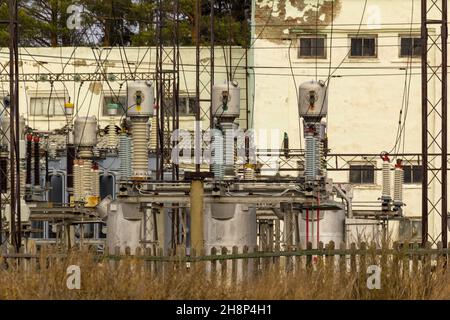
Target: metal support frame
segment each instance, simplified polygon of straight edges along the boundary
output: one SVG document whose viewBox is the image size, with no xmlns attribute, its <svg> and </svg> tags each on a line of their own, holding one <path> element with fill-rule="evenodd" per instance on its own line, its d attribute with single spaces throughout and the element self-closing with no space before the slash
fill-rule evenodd
<svg viewBox="0 0 450 320">
<path fill-rule="evenodd" d="M 422 245 L 429 241 L 436 245 L 440 241 L 443 247 L 447 249 L 447 171 L 448 167 L 447 156 L 447 41 L 448 37 L 447 18 L 447 0 L 421 0 L 421 28 L 422 50 L 422 64 L 421 68 L 422 78 L 422 169 L 423 173 L 422 190 Z M 434 231 L 430 232 L 429 220 L 430 216 L 441 219 L 440 223 L 441 228 L 437 237 Z M 440 170 L 429 170 L 437 166 L 429 157 L 429 153 L 436 153 L 440 155 L 433 160 L 441 163 Z M 434 99 L 429 95 L 428 88 L 438 88 Z M 428 54 L 436 52 L 437 62 L 434 62 Z M 438 33 L 430 32 L 429 27 L 435 27 Z M 428 188 L 434 188 L 434 194 Z"/>
<path fill-rule="evenodd" d="M 20 196 L 20 182 L 19 144 L 18 142 L 20 137 L 19 128 L 19 77 L 18 79 L 19 69 L 18 34 L 18 0 L 9 0 L 9 30 L 10 40 L 9 55 L 10 59 L 9 68 L 10 98 L 10 126 L 9 130 L 10 136 L 9 146 L 10 162 L 10 202 L 10 234 L 12 244 L 18 253 L 21 246 L 21 219 Z M 2 132 L 3 136 L 7 132 Z"/>
<path fill-rule="evenodd" d="M 165 1 L 158 0 L 157 15 L 157 65 L 156 69 L 158 113 L 157 112 L 158 133 L 157 166 L 157 179 L 163 179 L 165 170 L 172 170 L 172 179 L 178 179 L 179 169 L 177 165 L 172 163 L 171 158 L 171 151 L 174 145 L 171 139 L 171 133 L 179 128 L 179 68 L 180 64 L 179 41 L 179 0 L 174 0 L 167 4 Z M 170 39 L 164 39 L 164 29 L 171 26 L 171 35 Z M 168 13 L 172 10 L 171 14 Z"/>
</svg>

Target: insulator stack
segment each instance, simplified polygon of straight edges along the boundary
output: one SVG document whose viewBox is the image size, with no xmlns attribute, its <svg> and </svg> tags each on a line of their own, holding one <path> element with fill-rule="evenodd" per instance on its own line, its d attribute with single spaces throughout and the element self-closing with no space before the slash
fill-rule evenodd
<svg viewBox="0 0 450 320">
<path fill-rule="evenodd" d="M 395 165 L 394 178 L 394 205 L 399 206 L 403 205 L 403 193 L 404 175 L 403 166 L 402 168 L 401 160 L 398 160 L 396 166 Z"/>
<path fill-rule="evenodd" d="M 150 141 L 150 149 L 152 150 L 156 150 L 157 148 L 158 141 L 157 134 L 157 118 L 158 117 L 154 116 L 151 121 Z"/>
<path fill-rule="evenodd" d="M 31 188 L 32 178 L 32 144 L 33 136 L 29 133 L 26 138 L 26 174 L 25 183 L 27 188 Z"/>
<path fill-rule="evenodd" d="M 133 176 L 139 178 L 143 177 L 147 177 L 149 173 L 148 162 L 148 150 L 147 143 L 148 145 L 147 134 L 147 125 L 146 121 L 140 121 L 141 119 L 135 117 L 132 127 L 133 151 L 133 159 L 132 163 L 133 171 Z"/>
<path fill-rule="evenodd" d="M 125 133 L 121 133 L 119 136 L 119 147 L 120 169 L 120 175 L 122 180 L 126 180 L 130 178 L 132 173 L 131 166 L 132 149 L 131 142 L 131 138 Z"/>
<path fill-rule="evenodd" d="M 48 146 L 48 155 L 50 159 L 56 159 L 57 157 L 57 143 L 55 142 L 50 142 Z"/>
<path fill-rule="evenodd" d="M 382 200 L 391 200 L 391 186 L 390 165 L 390 161 L 388 156 L 386 155 L 381 156 L 381 157 L 383 161 L 382 166 Z"/>
<path fill-rule="evenodd" d="M 73 191 L 74 185 L 74 171 L 75 151 L 75 146 L 72 144 L 68 144 L 66 148 L 67 150 L 66 164 L 67 168 L 67 187 L 70 193 Z"/>
<path fill-rule="evenodd" d="M 245 164 L 247 165 L 244 165 L 244 180 L 255 180 L 255 173 L 254 166 L 249 164 Z"/>
<path fill-rule="evenodd" d="M 308 180 L 315 180 L 318 173 L 318 169 L 320 166 L 320 162 L 318 140 L 316 136 L 312 133 L 308 133 L 305 138 L 306 142 L 306 151 L 305 158 L 306 162 L 305 167 L 305 178 Z"/>
<path fill-rule="evenodd" d="M 34 186 L 40 186 L 40 143 L 39 136 L 35 136 L 33 140 L 34 140 Z"/>
<path fill-rule="evenodd" d="M 223 154 L 224 156 L 223 138 L 222 134 L 218 131 L 215 131 L 215 132 L 213 136 L 212 147 L 212 168 L 214 175 L 215 179 L 221 180 L 224 176 L 224 163 Z"/>
<path fill-rule="evenodd" d="M 3 153 L 3 151 L 0 155 L 0 193 L 6 193 L 8 188 L 8 153 Z"/>
<path fill-rule="evenodd" d="M 233 130 L 233 123 L 224 123 L 222 124 L 224 135 L 224 142 L 223 146 L 224 152 L 224 172 L 225 176 L 229 176 L 234 177 L 236 173 L 234 165 L 235 165 L 235 148 Z"/>
<path fill-rule="evenodd" d="M 93 185 L 91 171 L 92 165 L 92 161 L 90 160 L 84 160 L 84 162 L 82 166 L 82 192 L 84 201 L 86 201 L 93 193 Z"/>
<path fill-rule="evenodd" d="M 89 207 L 93 207 L 97 205 L 100 201 L 100 175 L 99 168 L 97 163 L 93 163 L 89 174 L 89 179 L 91 183 L 91 192 L 86 198 L 87 206 Z"/>
<path fill-rule="evenodd" d="M 115 121 L 114 119 L 111 119 L 111 123 L 107 128 L 108 147 L 108 148 L 112 149 L 116 149 L 118 141 L 117 136 Z"/>
<path fill-rule="evenodd" d="M 26 180 L 26 166 L 25 162 L 21 161 L 20 165 L 20 169 L 21 169 L 19 174 L 20 176 L 20 193 L 21 197 L 24 197 L 26 192 L 26 187 L 25 183 L 22 182 Z"/>
<path fill-rule="evenodd" d="M 74 163 L 73 168 L 73 195 L 75 203 L 80 201 L 81 193 L 81 174 L 80 161 L 76 159 L 75 159 L 73 163 Z"/>
</svg>

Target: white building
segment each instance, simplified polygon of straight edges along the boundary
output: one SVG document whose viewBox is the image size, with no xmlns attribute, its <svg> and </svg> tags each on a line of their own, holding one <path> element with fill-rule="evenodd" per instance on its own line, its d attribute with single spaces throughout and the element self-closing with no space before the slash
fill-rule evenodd
<svg viewBox="0 0 450 320">
<path fill-rule="evenodd" d="M 255 129 L 281 129 L 289 134 L 291 148 L 301 148 L 297 101 L 298 85 L 312 79 L 325 81 L 330 77 L 328 95 L 328 146 L 333 154 L 379 154 L 383 151 L 416 154 L 421 154 L 421 113 L 420 0 L 370 0 L 366 1 L 356 0 L 301 0 L 255 0 L 253 9 L 254 75 L 255 92 L 253 116 Z M 329 176 L 337 183 L 352 183 L 354 187 L 354 201 L 375 201 L 381 196 L 381 171 L 373 171 L 374 167 L 381 168 L 381 158 L 346 157 L 351 161 L 346 167 L 349 171 L 329 172 Z M 405 168 L 404 212 L 406 216 L 421 218 L 421 170 L 417 157 L 406 157 Z M 434 214 L 429 217 L 430 234 L 437 237 L 440 233 L 440 216 Z M 396 144 L 400 109 L 404 128 L 404 135 Z M 440 198 L 440 188 L 435 183 L 429 190 L 430 197 Z M 438 52 L 429 52 L 430 64 L 439 64 Z M 429 97 L 433 100 L 438 93 L 437 89 L 429 91 Z M 430 34 L 441 32 L 430 27 Z M 361 169 L 358 165 L 370 165 Z"/>
</svg>

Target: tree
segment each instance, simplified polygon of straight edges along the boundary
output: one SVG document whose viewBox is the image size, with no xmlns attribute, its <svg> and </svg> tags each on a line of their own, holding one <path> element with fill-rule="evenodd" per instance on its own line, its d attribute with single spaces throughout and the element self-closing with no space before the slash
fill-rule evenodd
<svg viewBox="0 0 450 320">
<path fill-rule="evenodd" d="M 67 20 L 72 13 L 67 13 L 68 7 L 74 4 L 74 0 L 19 0 L 20 46 L 49 46 L 94 45 L 113 46 L 120 45 L 124 46 L 153 45 L 157 43 L 158 30 L 155 25 L 160 3 L 164 15 L 161 38 L 164 43 L 173 43 L 174 36 L 175 10 L 175 0 L 79 0 L 75 3 L 83 7 L 81 30 L 71 30 L 67 25 Z M 214 0 L 214 16 L 215 40 L 217 45 L 248 45 L 250 37 L 249 32 L 250 0 Z M 179 13 L 178 17 L 180 45 L 193 45 L 195 41 L 195 0 L 179 0 Z M 202 0 L 200 24 L 202 42 L 207 43 L 210 39 L 210 21 L 211 0 Z M 7 25 L 0 25 L 0 46 L 8 46 L 9 36 Z M 0 0 L 0 19 L 7 20 L 9 16 L 8 7 L 8 0 Z"/>
</svg>

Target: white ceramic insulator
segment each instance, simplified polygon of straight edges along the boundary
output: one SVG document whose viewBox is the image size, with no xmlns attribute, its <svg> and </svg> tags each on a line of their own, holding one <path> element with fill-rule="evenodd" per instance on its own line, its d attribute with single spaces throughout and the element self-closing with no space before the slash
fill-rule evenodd
<svg viewBox="0 0 450 320">
<path fill-rule="evenodd" d="M 212 168 L 214 175 L 215 179 L 223 179 L 224 173 L 224 160 L 223 143 L 222 134 L 218 132 L 216 132 L 213 137 L 212 146 Z"/>
<path fill-rule="evenodd" d="M 57 156 L 57 143 L 55 142 L 51 142 L 49 145 L 48 150 L 48 154 L 51 159 L 55 159 Z"/>
<path fill-rule="evenodd" d="M 383 161 L 382 168 L 382 197 L 385 199 L 390 199 L 391 195 L 391 187 L 390 168 L 390 163 L 387 161 Z"/>
<path fill-rule="evenodd" d="M 83 165 L 82 182 L 82 188 L 83 186 L 82 192 L 84 200 L 86 200 L 88 196 L 94 195 L 93 194 L 93 181 L 91 172 L 92 162 L 91 160 L 85 160 Z"/>
<path fill-rule="evenodd" d="M 151 121 L 150 142 L 150 149 L 152 150 L 156 150 L 157 148 L 158 141 L 157 138 L 157 117 L 154 116 Z"/>
<path fill-rule="evenodd" d="M 110 149 L 114 149 L 117 148 L 117 143 L 118 143 L 116 130 L 115 121 L 113 117 L 110 121 L 110 125 L 108 127 L 108 137 L 107 135 L 108 141 L 108 146 Z"/>
<path fill-rule="evenodd" d="M 403 190 L 404 176 L 404 172 L 402 168 L 395 168 L 394 175 L 394 204 L 402 204 L 403 202 Z"/>
<path fill-rule="evenodd" d="M 80 167 L 80 166 L 77 160 L 74 164 L 73 169 L 74 191 L 73 192 L 74 200 L 75 202 L 80 201 L 81 180 Z"/>
<path fill-rule="evenodd" d="M 22 198 L 25 196 L 26 188 L 26 183 L 25 185 L 26 178 L 26 174 L 25 163 L 23 162 L 21 162 L 20 179 L 20 194 Z"/>
<path fill-rule="evenodd" d="M 224 146 L 223 144 L 224 152 L 224 167 L 225 175 L 230 176 L 235 176 L 235 166 L 234 168 L 235 160 L 235 152 L 234 154 L 235 149 L 233 131 L 233 123 L 224 123 L 222 126 L 224 130 Z"/>
<path fill-rule="evenodd" d="M 249 167 L 245 167 L 244 170 L 244 179 L 247 180 L 255 180 L 255 173 L 254 169 Z"/>
<path fill-rule="evenodd" d="M 92 196 L 100 197 L 100 174 L 99 170 L 95 170 L 93 169 L 91 170 L 92 188 Z"/>
<path fill-rule="evenodd" d="M 121 133 L 119 136 L 119 147 L 120 169 L 120 175 L 122 180 L 126 180 L 130 178 L 132 172 L 131 168 L 132 154 L 132 145 L 131 147 L 132 142 L 130 137 L 125 133 Z"/>
<path fill-rule="evenodd" d="M 149 175 L 148 160 L 147 135 L 147 123 L 144 121 L 134 121 L 132 125 L 133 153 L 133 159 L 132 163 L 133 169 L 133 175 L 136 177 L 146 177 Z"/>
<path fill-rule="evenodd" d="M 311 134 L 308 134 L 305 139 L 306 140 L 305 171 L 305 177 L 310 180 L 315 180 L 318 173 L 318 169 L 320 166 L 320 161 L 318 144 L 317 137 Z"/>
</svg>

